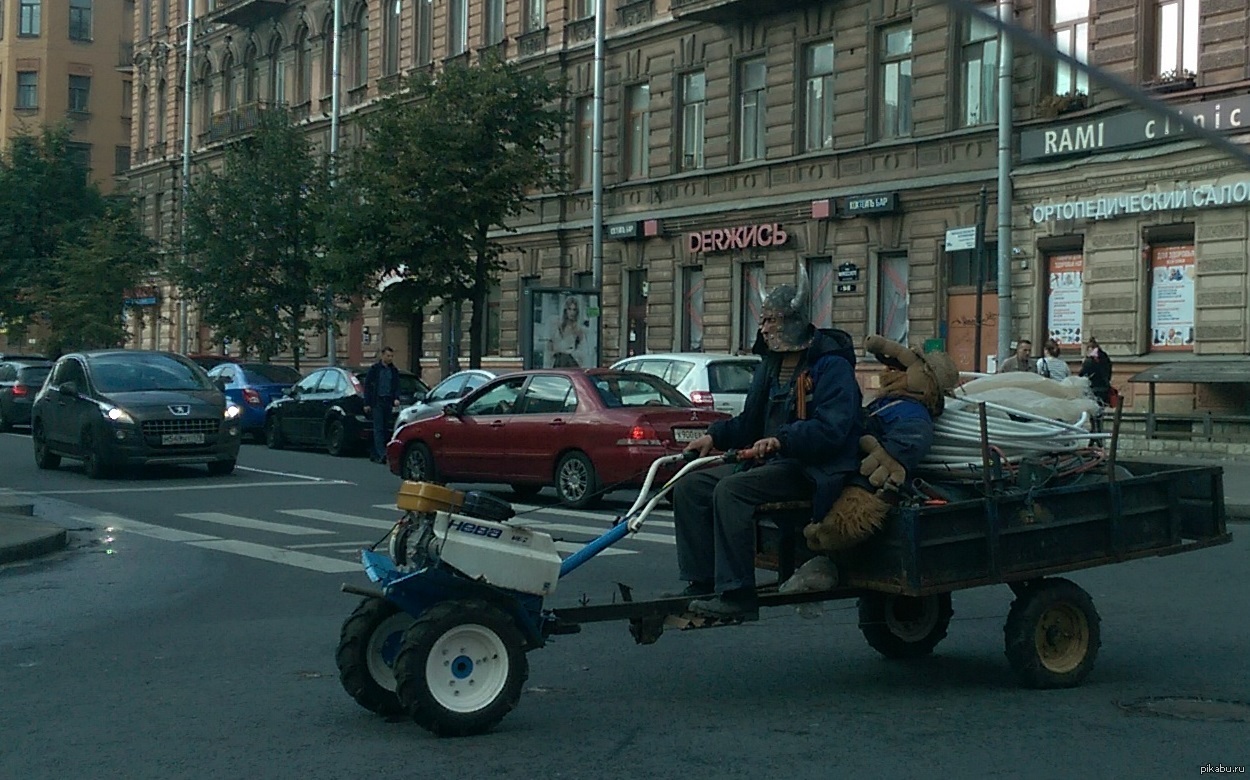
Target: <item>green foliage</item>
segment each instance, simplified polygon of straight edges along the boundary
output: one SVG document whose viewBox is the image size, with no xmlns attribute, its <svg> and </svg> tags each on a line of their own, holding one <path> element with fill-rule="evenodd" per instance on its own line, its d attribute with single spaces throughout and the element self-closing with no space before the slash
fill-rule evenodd
<svg viewBox="0 0 1250 780">
<path fill-rule="evenodd" d="M 286 350 L 294 350 L 297 368 L 306 325 L 322 323 L 320 318 L 309 321 L 308 311 L 324 311 L 326 277 L 320 270 L 322 224 L 332 211 L 327 167 L 316 158 L 307 139 L 282 111 L 261 112 L 255 134 L 227 149 L 222 172 L 204 171 L 191 183 L 187 221 L 187 258 L 171 264 L 171 277 L 195 301 L 203 321 L 212 327 L 218 339 L 230 339 L 242 352 L 251 350 L 264 360 Z"/>
<path fill-rule="evenodd" d="M 538 72 L 521 70 L 513 64 L 490 60 L 478 66 L 452 66 L 435 75 L 416 73 L 405 89 L 384 99 L 378 110 L 364 118 L 367 141 L 351 158 L 342 183 L 347 206 L 336 225 L 336 250 L 329 258 L 341 278 L 370 279 L 401 269 L 409 280 L 394 293 L 416 309 L 440 298 L 443 304 L 465 301 L 474 303 L 471 324 L 471 366 L 479 366 L 485 296 L 501 272 L 500 247 L 488 234 L 508 227 L 510 220 L 524 211 L 528 192 L 561 186 L 563 173 L 544 145 L 557 137 L 566 116 L 555 107 L 563 92 Z"/>
</svg>

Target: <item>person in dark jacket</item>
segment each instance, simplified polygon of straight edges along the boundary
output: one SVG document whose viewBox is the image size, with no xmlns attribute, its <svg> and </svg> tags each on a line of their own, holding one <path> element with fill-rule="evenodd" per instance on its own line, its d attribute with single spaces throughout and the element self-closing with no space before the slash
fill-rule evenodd
<svg viewBox="0 0 1250 780">
<path fill-rule="evenodd" d="M 1102 405 L 1110 405 L 1110 397 L 1112 370 L 1112 362 L 1109 356 L 1103 351 L 1095 338 L 1090 337 L 1087 343 L 1087 353 L 1079 372 L 1079 376 L 1089 378 L 1091 391 Z"/>
<path fill-rule="evenodd" d="M 373 440 L 373 451 L 370 458 L 376 462 L 385 462 L 385 449 L 389 431 L 388 421 L 391 412 L 399 408 L 400 373 L 394 362 L 394 349 L 385 345 L 379 352 L 379 360 L 372 365 L 366 374 L 364 385 L 364 412 L 371 417 Z"/>
<path fill-rule="evenodd" d="M 823 517 L 838 496 L 846 479 L 859 468 L 861 392 L 854 375 L 855 356 L 851 337 L 842 330 L 814 328 L 806 315 L 806 275 L 798 287 L 781 285 L 765 298 L 754 351 L 762 356 L 739 416 L 713 423 L 706 434 L 686 447 L 702 456 L 714 449 L 756 448 L 759 459 L 742 467 L 726 465 L 689 474 L 674 489 L 674 511 L 679 575 L 689 585 L 680 595 L 700 598 L 689 603 L 691 613 L 720 619 L 758 620 L 755 574 L 755 508 L 762 503 L 812 498 L 814 516 Z"/>
</svg>

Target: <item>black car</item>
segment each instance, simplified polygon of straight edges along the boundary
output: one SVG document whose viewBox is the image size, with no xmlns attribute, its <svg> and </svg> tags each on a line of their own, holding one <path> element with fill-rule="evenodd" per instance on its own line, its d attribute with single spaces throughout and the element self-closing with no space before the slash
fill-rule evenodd
<svg viewBox="0 0 1250 780">
<path fill-rule="evenodd" d="M 52 367 L 52 362 L 38 359 L 7 359 L 0 363 L 0 432 L 8 432 L 15 426 L 29 426 L 31 418 L 31 408 L 35 397 Z"/>
<path fill-rule="evenodd" d="M 332 455 L 345 456 L 361 451 L 373 437 L 371 417 L 364 412 L 364 379 L 368 368 L 327 367 L 313 372 L 286 391 L 283 397 L 271 403 L 266 410 L 265 429 L 266 442 L 270 448 L 279 449 L 289 445 L 324 446 Z M 428 393 L 428 387 L 414 374 L 400 371 L 399 397 L 402 408 Z"/>
<path fill-rule="evenodd" d="M 240 448 L 240 408 L 231 404 L 201 368 L 187 358 L 172 353 L 128 350 L 105 350 L 64 355 L 56 363 L 49 378 L 36 397 L 32 413 L 32 433 L 36 463 L 42 469 L 57 468 L 62 456 L 82 460 L 86 474 L 97 479 L 122 468 L 155 464 L 206 464 L 211 475 L 231 474 Z"/>
</svg>

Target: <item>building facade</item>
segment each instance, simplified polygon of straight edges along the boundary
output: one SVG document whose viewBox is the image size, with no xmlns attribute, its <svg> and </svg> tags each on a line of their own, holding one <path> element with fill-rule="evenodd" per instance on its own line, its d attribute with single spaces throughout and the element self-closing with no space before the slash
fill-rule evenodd
<svg viewBox="0 0 1250 780">
<path fill-rule="evenodd" d="M 813 320 L 863 336 L 875 332 L 918 345 L 938 339 L 965 370 L 983 366 L 997 345 L 997 285 L 1011 284 L 1014 332 L 1039 344 L 1052 331 L 1066 340 L 1096 333 L 1123 370 L 1155 360 L 1212 354 L 1246 356 L 1246 187 L 1220 155 L 1171 131 L 1122 148 L 1106 146 L 1111 118 L 1134 110 L 1081 73 L 1017 48 L 1011 99 L 1016 130 L 1011 279 L 997 279 L 995 209 L 998 38 L 995 27 L 935 0 L 859 1 L 608 0 L 605 117 L 605 216 L 599 362 L 649 351 L 750 349 L 761 292 L 807 271 L 813 286 Z M 497 52 L 566 82 L 568 124 L 560 145 L 571 176 L 567 191 L 539 194 L 502 240 L 509 267 L 487 304 L 486 363 L 517 364 L 525 357 L 534 290 L 591 287 L 591 165 L 594 4 L 585 0 L 400 0 L 383 4 L 343 0 L 343 144 L 360 137 L 352 119 L 413 69 L 435 68 Z M 258 110 L 289 109 L 323 147 L 329 126 L 332 27 L 329 1 L 201 0 L 190 103 L 197 164 L 219 153 L 220 143 L 248 131 Z M 1246 5 L 1215 0 L 1018 0 L 1014 23 L 1183 106 L 1234 99 L 1250 92 L 1244 40 Z M 166 71 L 180 65 L 179 27 L 144 26 L 142 4 L 137 19 L 133 187 L 155 236 L 172 240 L 179 170 L 166 139 L 181 138 L 179 99 Z M 394 320 L 374 306 L 339 339 L 340 355 L 354 362 L 383 340 L 445 372 L 452 317 Z M 977 225 L 982 189 L 988 189 L 987 264 L 949 234 Z M 1182 337 L 1184 286 L 1153 285 L 1155 266 L 1193 280 L 1195 313 Z M 1181 210 L 1161 208 L 1160 190 L 1189 190 Z M 1128 203 L 1109 218 L 1089 218 L 1089 204 Z M 194 350 L 207 348 L 208 335 L 192 325 Z M 311 342 L 305 355 L 315 362 L 326 350 Z M 178 313 L 168 300 L 160 313 L 171 323 Z"/>
</svg>

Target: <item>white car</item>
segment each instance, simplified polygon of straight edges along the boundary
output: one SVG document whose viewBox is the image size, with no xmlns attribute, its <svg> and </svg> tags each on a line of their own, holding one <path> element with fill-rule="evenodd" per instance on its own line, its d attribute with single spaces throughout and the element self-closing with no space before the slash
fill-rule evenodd
<svg viewBox="0 0 1250 780">
<path fill-rule="evenodd" d="M 445 378 L 414 404 L 400 410 L 395 424 L 394 431 L 412 422 L 438 415 L 445 406 L 459 400 L 497 376 L 494 372 L 482 369 L 472 369 L 455 373 Z"/>
<path fill-rule="evenodd" d="M 760 358 L 755 355 L 691 353 L 649 354 L 622 359 L 611 368 L 628 371 L 639 371 L 657 376 L 676 387 L 698 406 L 735 415 L 742 411 L 747 393 Z"/>
</svg>

